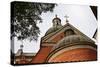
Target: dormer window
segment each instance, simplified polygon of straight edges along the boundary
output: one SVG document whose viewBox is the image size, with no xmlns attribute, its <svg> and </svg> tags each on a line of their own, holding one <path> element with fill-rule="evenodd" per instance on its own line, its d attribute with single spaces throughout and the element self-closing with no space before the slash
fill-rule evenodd
<svg viewBox="0 0 100 67">
<path fill-rule="evenodd" d="M 72 29 L 68 29 L 64 32 L 65 36 L 74 35 L 75 34 L 73 30 Z"/>
</svg>

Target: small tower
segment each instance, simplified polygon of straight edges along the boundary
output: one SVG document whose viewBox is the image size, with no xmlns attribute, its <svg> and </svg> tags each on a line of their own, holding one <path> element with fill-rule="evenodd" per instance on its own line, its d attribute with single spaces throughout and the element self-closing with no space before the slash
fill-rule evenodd
<svg viewBox="0 0 100 67">
<path fill-rule="evenodd" d="M 61 23 L 61 19 L 56 16 L 58 15 L 55 15 L 55 17 L 52 21 L 53 25 L 50 29 L 49 27 L 48 31 L 44 34 L 47 35 L 56 31 L 62 27 L 63 27 Z"/>
<path fill-rule="evenodd" d="M 23 53 L 23 47 L 25 46 L 21 45 L 20 46 L 21 56 Z"/>
<path fill-rule="evenodd" d="M 52 22 L 53 22 L 53 27 L 62 26 L 61 23 L 61 19 L 56 16 L 58 15 L 55 15 L 55 17 Z"/>
</svg>

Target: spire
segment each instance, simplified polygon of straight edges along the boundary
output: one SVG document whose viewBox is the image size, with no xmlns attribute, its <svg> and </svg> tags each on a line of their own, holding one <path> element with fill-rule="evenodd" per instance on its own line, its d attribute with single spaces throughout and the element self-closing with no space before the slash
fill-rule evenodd
<svg viewBox="0 0 100 67">
<path fill-rule="evenodd" d="M 20 45 L 20 49 L 23 49 L 23 45 Z"/>
<path fill-rule="evenodd" d="M 25 46 L 21 45 L 20 44 L 21 56 L 23 53 L 23 47 Z"/>
<path fill-rule="evenodd" d="M 55 14 L 56 19 L 57 18 L 57 14 Z"/>
</svg>

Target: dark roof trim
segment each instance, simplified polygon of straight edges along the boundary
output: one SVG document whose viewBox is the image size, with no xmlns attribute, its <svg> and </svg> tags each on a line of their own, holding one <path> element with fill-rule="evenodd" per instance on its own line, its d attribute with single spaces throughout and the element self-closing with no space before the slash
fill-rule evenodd
<svg viewBox="0 0 100 67">
<path fill-rule="evenodd" d="M 97 19 L 98 19 L 97 14 L 98 13 L 97 10 L 98 9 L 97 6 L 90 6 L 91 9 L 96 18 Z"/>
</svg>

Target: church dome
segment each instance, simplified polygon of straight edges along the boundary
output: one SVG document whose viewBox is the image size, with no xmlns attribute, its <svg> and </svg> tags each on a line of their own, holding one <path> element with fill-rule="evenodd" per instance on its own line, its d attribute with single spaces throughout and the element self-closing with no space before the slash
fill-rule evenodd
<svg viewBox="0 0 100 67">
<path fill-rule="evenodd" d="M 57 44 L 58 45 L 56 45 L 52 48 L 51 52 L 48 57 L 47 56 L 46 62 L 54 62 L 52 63 L 57 62 L 66 62 L 69 61 L 67 62 L 74 61 L 85 61 L 92 60 L 96 60 L 97 56 L 97 51 L 96 53 L 97 48 L 95 44 L 92 40 L 87 37 L 86 37 L 79 35 L 74 35 L 76 34 L 68 36 L 67 36 L 60 40 Z"/>
<path fill-rule="evenodd" d="M 54 48 L 55 49 L 64 45 L 69 45 L 74 43 L 87 42 L 94 43 L 91 39 L 84 37 L 80 35 L 73 35 L 65 37 L 61 40 L 60 40 Z"/>
<path fill-rule="evenodd" d="M 44 34 L 47 35 L 51 33 L 55 32 L 63 26 L 56 26 L 58 27 L 53 27 L 49 28 L 47 32 Z"/>
<path fill-rule="evenodd" d="M 54 16 L 56 17 L 52 20 L 53 26 L 47 31 L 45 35 L 47 35 L 56 31 L 62 27 L 61 20 L 61 19 L 57 17 L 57 15 Z"/>
<path fill-rule="evenodd" d="M 59 20 L 61 23 L 61 19 L 56 16 L 52 21 L 54 22 L 55 20 Z"/>
</svg>

